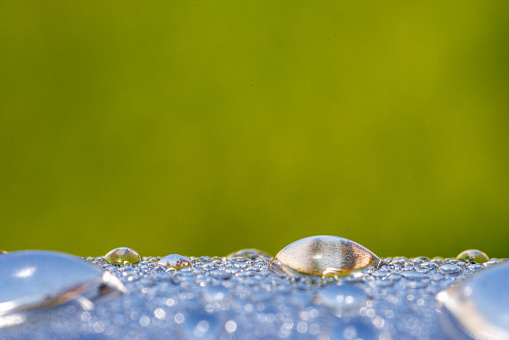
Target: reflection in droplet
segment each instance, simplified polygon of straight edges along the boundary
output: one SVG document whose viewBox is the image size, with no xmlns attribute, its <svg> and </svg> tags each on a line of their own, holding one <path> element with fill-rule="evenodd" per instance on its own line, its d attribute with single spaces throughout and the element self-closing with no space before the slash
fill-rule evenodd
<svg viewBox="0 0 509 340">
<path fill-rule="evenodd" d="M 473 261 L 477 263 L 484 263 L 488 261 L 489 261 L 489 257 L 483 252 L 478 250 L 473 249 L 464 251 L 457 256 L 457 259 L 464 262 L 469 262 Z"/>
<path fill-rule="evenodd" d="M 173 254 L 172 255 L 168 255 L 162 258 L 158 261 L 158 264 L 165 267 L 174 269 L 179 270 L 183 268 L 188 267 L 191 265 L 191 261 L 186 257 L 181 255 Z"/>
<path fill-rule="evenodd" d="M 118 279 L 108 271 L 103 271 L 97 266 L 82 260 L 78 257 L 62 253 L 46 251 L 20 251 L 7 254 L 0 257 L 0 317 L 14 313 L 28 310 L 48 307 L 64 303 L 74 299 L 78 299 L 83 308 L 94 308 L 90 300 L 113 293 L 125 293 L 126 289 Z"/>
<path fill-rule="evenodd" d="M 509 263 L 501 263 L 474 274 L 464 281 L 448 289 L 437 294 L 436 298 L 439 304 L 440 320 L 445 332 L 452 338 L 459 338 L 466 333 L 472 338 L 481 340 L 488 339 L 509 339 L 509 290 L 507 284 L 509 280 Z"/>
<path fill-rule="evenodd" d="M 287 246 L 278 253 L 270 265 L 269 269 L 281 275 L 286 275 L 293 276 L 297 275 L 322 276 L 333 276 L 345 274 L 372 265 L 378 266 L 384 263 L 381 259 L 369 250 L 362 246 L 350 240 L 334 236 L 312 236 L 294 242 Z"/>
<path fill-rule="evenodd" d="M 142 261 L 141 256 L 134 250 L 130 248 L 122 247 L 114 249 L 107 253 L 103 258 L 110 264 L 118 264 L 123 265 L 130 264 L 134 264 Z"/>
<path fill-rule="evenodd" d="M 331 285 L 319 290 L 316 297 L 318 303 L 336 309 L 356 309 L 362 306 L 369 298 L 368 294 L 361 288 L 351 284 L 347 284 L 343 285 Z"/>
</svg>

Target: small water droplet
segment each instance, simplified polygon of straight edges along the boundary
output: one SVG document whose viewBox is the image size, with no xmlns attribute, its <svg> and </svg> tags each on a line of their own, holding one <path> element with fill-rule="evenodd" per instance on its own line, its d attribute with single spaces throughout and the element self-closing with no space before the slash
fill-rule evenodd
<svg viewBox="0 0 509 340">
<path fill-rule="evenodd" d="M 381 259 L 369 250 L 362 246 L 350 240 L 334 236 L 312 236 L 294 242 L 287 246 L 278 253 L 269 266 L 269 270 L 281 275 L 296 276 L 300 275 L 317 276 L 332 276 L 341 275 L 373 265 L 377 266 L 383 263 Z"/>
<path fill-rule="evenodd" d="M 134 264 L 142 261 L 141 257 L 135 250 L 128 248 L 124 247 L 120 247 L 112 250 L 105 255 L 104 258 L 109 264 L 118 264 L 123 265 L 130 264 Z"/>
<path fill-rule="evenodd" d="M 271 258 L 273 256 L 271 256 L 267 253 L 258 249 L 250 248 L 248 249 L 244 249 L 237 251 L 231 253 L 226 256 L 227 261 L 228 260 L 238 257 L 252 259 L 257 259 L 261 257 L 267 258 Z"/>
<path fill-rule="evenodd" d="M 466 333 L 473 338 L 481 340 L 488 339 L 509 339 L 509 291 L 506 286 L 509 281 L 509 263 L 498 264 L 474 274 L 467 279 L 437 294 L 436 298 L 439 304 L 439 317 L 444 330 L 453 337 L 458 337 L 462 334 Z"/>
<path fill-rule="evenodd" d="M 458 260 L 468 263 L 472 261 L 474 261 L 477 263 L 484 263 L 488 261 L 489 261 L 489 257 L 483 252 L 478 250 L 472 249 L 461 252 L 457 257 Z"/>
<path fill-rule="evenodd" d="M 172 255 L 168 255 L 162 258 L 158 261 L 158 264 L 167 268 L 172 268 L 177 270 L 181 270 L 183 268 L 191 266 L 191 261 L 186 257 L 181 255 L 173 254 Z"/>
<path fill-rule="evenodd" d="M 439 269 L 442 274 L 451 274 L 455 275 L 459 274 L 463 271 L 461 267 L 455 264 L 445 264 L 441 266 L 440 267 Z"/>
<path fill-rule="evenodd" d="M 356 309 L 364 305 L 369 298 L 368 294 L 363 289 L 351 284 L 347 284 L 343 285 L 331 285 L 319 290 L 316 296 L 317 303 L 336 309 Z"/>
</svg>

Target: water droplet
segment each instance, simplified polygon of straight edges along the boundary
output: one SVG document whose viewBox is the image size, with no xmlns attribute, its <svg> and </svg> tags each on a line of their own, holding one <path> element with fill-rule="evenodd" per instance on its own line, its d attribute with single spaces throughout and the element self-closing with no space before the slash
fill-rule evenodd
<svg viewBox="0 0 509 340">
<path fill-rule="evenodd" d="M 226 256 L 227 261 L 236 257 L 239 257 L 251 259 L 257 259 L 261 257 L 269 258 L 273 257 L 267 253 L 263 251 L 257 249 L 251 248 L 247 249 L 244 249 L 237 251 L 231 253 Z"/>
<path fill-rule="evenodd" d="M 461 273 L 463 271 L 462 268 L 455 264 L 445 264 L 441 266 L 440 267 L 439 269 L 442 274 L 452 274 L 456 275 Z"/>
<path fill-rule="evenodd" d="M 373 265 L 379 265 L 383 263 L 381 259 L 369 250 L 362 246 L 350 240 L 334 236 L 312 236 L 294 242 L 287 246 L 278 253 L 270 265 L 269 269 L 281 275 L 286 275 L 293 276 L 298 275 L 323 276 L 334 276 L 344 274 Z"/>
<path fill-rule="evenodd" d="M 467 250 L 460 253 L 457 257 L 458 260 L 465 262 L 469 262 L 474 261 L 477 263 L 483 263 L 489 261 L 489 257 L 483 252 L 478 250 L 472 249 L 471 250 Z"/>
<path fill-rule="evenodd" d="M 417 257 L 412 259 L 412 262 L 418 264 L 424 263 L 425 262 L 429 262 L 429 258 L 425 257 L 420 256 L 422 257 Z"/>
<path fill-rule="evenodd" d="M 104 258 L 109 264 L 118 264 L 123 265 L 130 264 L 134 264 L 142 261 L 141 257 L 135 250 L 128 248 L 124 247 L 120 247 L 112 250 L 105 255 Z"/>
<path fill-rule="evenodd" d="M 165 267 L 174 269 L 179 270 L 183 268 L 191 266 L 191 261 L 187 258 L 185 256 L 174 254 L 170 255 L 168 255 L 162 258 L 158 261 L 158 264 Z"/>
<path fill-rule="evenodd" d="M 437 294 L 436 298 L 439 304 L 440 320 L 445 331 L 453 337 L 459 338 L 460 334 L 466 333 L 474 339 L 509 339 L 509 291 L 506 286 L 509 281 L 509 263 L 501 263 L 474 274 L 469 278 L 462 282 L 453 286 L 448 289 Z"/>
<path fill-rule="evenodd" d="M 74 299 L 80 299 L 82 306 L 92 308 L 93 304 L 89 301 L 105 295 L 112 295 L 126 292 L 125 286 L 110 272 L 102 270 L 97 266 L 72 255 L 48 251 L 19 251 L 6 254 L 0 257 L 0 316 L 21 311 L 48 307 L 64 303 Z"/>
<path fill-rule="evenodd" d="M 336 309 L 356 309 L 364 305 L 369 298 L 368 294 L 363 289 L 351 284 L 347 284 L 343 285 L 331 285 L 319 290 L 316 296 L 317 303 Z"/>
</svg>

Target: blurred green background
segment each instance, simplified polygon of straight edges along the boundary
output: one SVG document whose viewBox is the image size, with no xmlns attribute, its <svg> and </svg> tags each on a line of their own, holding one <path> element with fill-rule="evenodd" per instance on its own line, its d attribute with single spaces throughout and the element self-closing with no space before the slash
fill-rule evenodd
<svg viewBox="0 0 509 340">
<path fill-rule="evenodd" d="M 101 255 L 118 246 L 129 246 L 144 255 L 224 255 L 237 249 L 255 247 L 274 254 L 292 241 L 311 235 L 332 234 L 355 240 L 382 256 L 454 256 L 468 248 L 479 248 L 494 257 L 509 257 L 509 2 L 471 1 L 312 2 L 258 1 L 224 2 L 196 1 L 149 2 L 121 1 L 99 2 L 59 1 L 51 2 L 0 1 L 0 219 L 2 250 L 51 249 L 82 255 Z"/>
</svg>

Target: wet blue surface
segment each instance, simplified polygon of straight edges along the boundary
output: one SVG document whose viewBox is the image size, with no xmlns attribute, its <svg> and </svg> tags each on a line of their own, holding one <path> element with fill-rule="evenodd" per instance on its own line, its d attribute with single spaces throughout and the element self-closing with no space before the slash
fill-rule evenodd
<svg viewBox="0 0 509 340">
<path fill-rule="evenodd" d="M 267 270 L 271 258 L 254 254 L 248 258 L 189 257 L 193 266 L 177 270 L 158 265 L 159 257 L 145 257 L 142 262 L 122 266 L 109 264 L 100 257 L 87 260 L 109 271 L 120 279 L 129 292 L 115 299 L 95 301 L 95 309 L 85 310 L 76 300 L 58 306 L 25 313 L 26 321 L 19 325 L 0 329 L 0 336 L 7 338 L 32 339 L 64 338 L 69 339 L 166 339 L 170 338 L 189 339 L 446 339 L 438 318 L 435 294 L 498 262 L 494 260 L 481 264 L 466 264 L 455 259 L 401 258 L 386 258 L 387 265 L 379 268 L 370 267 L 341 278 L 285 278 Z"/>
</svg>

